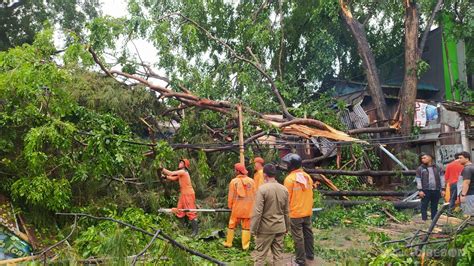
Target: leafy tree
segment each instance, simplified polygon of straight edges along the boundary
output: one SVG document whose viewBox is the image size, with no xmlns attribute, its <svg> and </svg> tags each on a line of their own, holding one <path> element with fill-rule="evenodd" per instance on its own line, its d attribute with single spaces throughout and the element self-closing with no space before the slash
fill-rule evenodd
<svg viewBox="0 0 474 266">
<path fill-rule="evenodd" d="M 39 1 L 33 0 L 3 0 L 0 4 L 0 51 L 5 50 L 24 43 L 32 43 L 36 33 L 43 29 L 44 22 L 48 21 L 54 25 L 58 24 L 64 31 L 75 32 L 77 35 L 81 33 L 85 22 L 99 15 L 98 9 L 100 3 L 96 0 L 72 0 L 68 1 L 58 0 Z"/>
<path fill-rule="evenodd" d="M 97 113 L 79 106 L 69 97 L 63 87 L 72 87 L 74 80 L 67 69 L 58 67 L 51 57 L 55 50 L 51 42 L 53 30 L 47 30 L 39 35 L 33 44 L 11 49 L 7 52 L 0 52 L 0 93 L 1 97 L 0 114 L 0 152 L 2 159 L 0 163 L 1 183 L 2 189 L 26 206 L 32 206 L 53 211 L 63 210 L 70 207 L 73 200 L 73 190 L 85 183 L 97 185 L 107 179 L 138 171 L 132 166 L 139 165 L 145 159 L 142 155 L 143 148 L 126 144 L 123 140 L 131 139 L 132 135 L 128 126 L 120 119 L 111 115 Z"/>
</svg>

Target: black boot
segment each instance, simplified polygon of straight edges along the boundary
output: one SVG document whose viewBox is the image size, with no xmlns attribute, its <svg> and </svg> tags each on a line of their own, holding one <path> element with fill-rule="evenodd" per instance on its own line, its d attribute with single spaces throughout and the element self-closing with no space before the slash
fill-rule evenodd
<svg viewBox="0 0 474 266">
<path fill-rule="evenodd" d="M 193 220 L 189 222 L 191 222 L 192 232 L 191 236 L 194 237 L 198 235 L 199 231 L 198 220 L 196 219 Z"/>
</svg>

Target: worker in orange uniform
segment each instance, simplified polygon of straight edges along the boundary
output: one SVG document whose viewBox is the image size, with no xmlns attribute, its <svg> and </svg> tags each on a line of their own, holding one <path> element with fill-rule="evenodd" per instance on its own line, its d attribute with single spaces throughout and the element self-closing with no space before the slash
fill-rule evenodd
<svg viewBox="0 0 474 266">
<path fill-rule="evenodd" d="M 195 193 L 191 181 L 190 176 L 188 171 L 190 166 L 190 163 L 188 159 L 181 159 L 179 163 L 179 170 L 173 171 L 168 170 L 164 168 L 162 169 L 162 173 L 167 180 L 175 181 L 179 181 L 180 191 L 180 197 L 178 203 L 177 208 L 173 208 L 173 212 L 178 218 L 182 218 L 187 217 L 191 223 L 192 229 L 192 236 L 196 236 L 199 232 L 197 216 L 197 212 L 184 212 L 179 209 L 196 209 L 195 198 Z"/>
<path fill-rule="evenodd" d="M 306 265 L 306 259 L 310 260 L 314 260 L 314 242 L 312 228 L 312 220 L 311 220 L 313 204 L 313 180 L 307 173 L 302 170 L 302 160 L 300 156 L 296 154 L 290 153 L 283 157 L 282 160 L 287 166 L 288 174 L 284 181 L 284 186 L 288 189 L 289 195 L 289 205 L 290 229 L 292 237 L 294 241 L 296 257 L 295 261 L 297 265 Z"/>
<path fill-rule="evenodd" d="M 264 159 L 260 157 L 256 157 L 255 159 L 254 157 L 254 168 L 255 172 L 253 178 L 253 179 L 255 183 L 255 191 L 258 191 L 259 186 L 263 184 L 264 183 L 263 168 L 264 163 Z"/>
<path fill-rule="evenodd" d="M 248 172 L 246 169 L 244 164 L 240 163 L 236 163 L 234 166 L 236 177 L 232 179 L 229 185 L 228 202 L 228 208 L 231 209 L 231 214 L 228 226 L 226 241 L 222 244 L 226 247 L 232 247 L 232 244 L 234 236 L 234 231 L 237 225 L 241 223 L 242 231 L 242 247 L 245 251 L 249 248 L 251 235 L 250 232 L 250 220 L 252 213 L 255 197 L 255 185 L 254 180 L 247 176 Z"/>
</svg>

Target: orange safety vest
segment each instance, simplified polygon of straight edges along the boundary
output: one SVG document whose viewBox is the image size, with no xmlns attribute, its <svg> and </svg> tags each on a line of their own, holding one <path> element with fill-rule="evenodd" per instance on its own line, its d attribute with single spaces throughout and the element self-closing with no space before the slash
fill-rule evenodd
<svg viewBox="0 0 474 266">
<path fill-rule="evenodd" d="M 252 213 L 255 199 L 255 185 L 254 181 L 249 177 L 245 175 L 239 175 L 230 181 L 229 185 L 228 202 L 228 206 L 232 211 L 231 216 L 237 218 L 250 218 Z"/>
<path fill-rule="evenodd" d="M 195 194 L 190 177 L 189 173 L 186 171 L 184 171 L 184 173 L 179 175 L 179 183 L 181 195 Z"/>
<path fill-rule="evenodd" d="M 255 191 L 258 191 L 258 189 L 264 182 L 263 169 L 259 169 L 261 170 L 256 171 L 254 175 L 253 179 L 255 183 Z"/>
<path fill-rule="evenodd" d="M 284 181 L 284 186 L 288 189 L 289 195 L 289 203 L 290 208 L 289 217 L 292 218 L 298 218 L 307 217 L 312 215 L 313 199 L 313 181 L 311 177 L 301 169 L 296 169 L 287 176 Z"/>
</svg>

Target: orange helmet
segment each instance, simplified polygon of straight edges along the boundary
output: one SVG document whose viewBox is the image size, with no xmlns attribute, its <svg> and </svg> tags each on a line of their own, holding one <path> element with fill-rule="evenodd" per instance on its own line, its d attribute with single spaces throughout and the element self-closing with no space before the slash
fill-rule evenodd
<svg viewBox="0 0 474 266">
<path fill-rule="evenodd" d="M 259 163 L 263 165 L 264 163 L 264 159 L 260 157 L 255 157 L 254 159 L 254 163 Z"/>
<path fill-rule="evenodd" d="M 234 169 L 244 175 L 248 174 L 248 171 L 246 169 L 244 164 L 240 163 L 236 163 L 234 166 Z"/>
<path fill-rule="evenodd" d="M 179 161 L 182 161 L 184 164 L 185 168 L 189 169 L 190 165 L 190 161 L 187 159 L 184 158 Z"/>
</svg>

